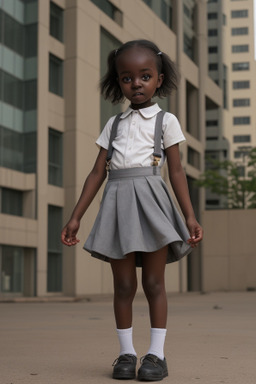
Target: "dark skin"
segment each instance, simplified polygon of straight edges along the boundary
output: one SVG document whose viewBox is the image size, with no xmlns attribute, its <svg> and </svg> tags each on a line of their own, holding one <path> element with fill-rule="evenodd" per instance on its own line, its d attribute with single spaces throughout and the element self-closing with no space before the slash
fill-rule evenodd
<svg viewBox="0 0 256 384">
<path fill-rule="evenodd" d="M 158 74 L 155 55 L 150 50 L 139 47 L 134 47 L 121 53 L 116 62 L 118 76 L 117 80 L 124 95 L 131 103 L 131 107 L 135 110 L 152 106 L 152 98 L 156 89 L 160 87 L 164 79 L 163 73 Z M 166 328 L 167 316 L 167 303 L 164 276 L 167 254 L 167 246 L 154 252 L 143 254 L 142 277 L 142 284 L 149 306 L 151 328 Z M 130 253 L 124 260 L 116 260 L 110 259 L 114 283 L 114 309 L 117 328 L 122 329 L 130 328 L 132 324 L 132 304 L 137 288 L 137 279 L 135 261 L 135 253 Z M 189 195 L 186 177 L 181 164 L 178 144 L 165 149 L 167 160 L 170 181 L 185 219 L 190 235 L 188 242 L 192 248 L 196 247 L 203 237 L 203 231 L 196 219 Z M 106 150 L 101 148 L 93 168 L 86 180 L 80 197 L 68 223 L 62 230 L 61 239 L 63 243 L 68 246 L 76 245 L 79 241 L 77 237 L 81 219 L 97 193 L 106 177 L 105 163 L 107 154 Z"/>
</svg>

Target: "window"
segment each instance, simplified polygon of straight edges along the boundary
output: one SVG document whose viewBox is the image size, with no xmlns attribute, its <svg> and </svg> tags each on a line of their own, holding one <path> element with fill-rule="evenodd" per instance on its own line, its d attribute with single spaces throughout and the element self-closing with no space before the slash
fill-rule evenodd
<svg viewBox="0 0 256 384">
<path fill-rule="evenodd" d="M 251 136 L 249 135 L 234 135 L 233 138 L 233 142 L 236 143 L 244 143 L 251 142 Z"/>
<path fill-rule="evenodd" d="M 0 262 L 1 284 L 0 291 L 4 293 L 23 293 L 24 287 L 24 255 L 23 248 L 19 247 L 10 246 L 6 246 L 2 245 L 0 248 Z"/>
<path fill-rule="evenodd" d="M 168 27 L 172 29 L 173 25 L 173 0 L 143 0 L 145 4 L 147 4 L 152 10 Z"/>
<path fill-rule="evenodd" d="M 213 20 L 216 19 L 214 20 L 218 19 L 218 13 L 214 12 L 210 12 L 209 14 L 208 12 L 208 20 Z"/>
<path fill-rule="evenodd" d="M 0 166 L 21 171 L 23 171 L 23 160 L 24 144 L 23 142 L 24 138 L 24 134 L 4 127 L 0 125 Z"/>
<path fill-rule="evenodd" d="M 233 89 L 246 89 L 250 88 L 250 81 L 233 81 Z"/>
<path fill-rule="evenodd" d="M 238 63 L 233 63 L 232 66 L 232 70 L 235 71 L 240 71 L 249 70 L 250 68 L 249 62 L 240 62 Z"/>
<path fill-rule="evenodd" d="M 208 65 L 209 71 L 215 70 L 216 72 L 218 69 L 218 63 L 211 63 Z"/>
<path fill-rule="evenodd" d="M 22 216 L 23 214 L 23 195 L 22 191 L 6 188 L 1 188 L 0 192 L 1 202 L 1 213 L 6 214 L 18 216 Z"/>
<path fill-rule="evenodd" d="M 51 2 L 50 3 L 50 35 L 62 42 L 63 42 L 63 9 L 56 5 L 55 3 Z"/>
<path fill-rule="evenodd" d="M 249 46 L 248 44 L 246 45 L 232 45 L 232 53 L 238 53 L 249 52 Z"/>
<path fill-rule="evenodd" d="M 231 13 L 231 18 L 247 18 L 248 16 L 248 10 L 232 10 Z"/>
<path fill-rule="evenodd" d="M 250 100 L 249 98 L 246 98 L 242 99 L 233 99 L 233 106 L 236 107 L 243 107 L 250 106 Z"/>
<path fill-rule="evenodd" d="M 237 117 L 233 117 L 233 124 L 236 125 L 249 125 L 251 121 L 250 117 L 248 116 L 241 116 Z"/>
<path fill-rule="evenodd" d="M 209 54 L 218 53 L 218 47 L 216 46 L 211 46 L 209 47 L 208 48 L 208 52 Z"/>
<path fill-rule="evenodd" d="M 62 133 L 52 129 L 49 129 L 49 142 L 48 165 L 48 183 L 52 185 L 61 186 L 62 186 L 62 173 L 63 169 L 62 164 Z"/>
<path fill-rule="evenodd" d="M 23 109 L 23 82 L 19 79 L 0 69 L 0 100 L 4 101 L 4 102 L 13 106 L 19 109 Z"/>
<path fill-rule="evenodd" d="M 113 20 L 121 26 L 122 26 L 123 22 L 123 15 L 121 11 L 115 6 L 112 3 L 107 0 L 90 0 L 107 15 Z"/>
<path fill-rule="evenodd" d="M 57 95 L 62 96 L 63 96 L 63 61 L 57 57 L 50 53 L 49 58 L 49 91 Z"/>
<path fill-rule="evenodd" d="M 206 124 L 207 127 L 218 126 L 218 120 L 208 120 L 207 119 Z"/>
<path fill-rule="evenodd" d="M 249 28 L 247 27 L 242 27 L 238 28 L 232 28 L 231 32 L 232 34 L 232 36 L 243 35 L 248 35 L 249 33 Z"/>
<path fill-rule="evenodd" d="M 200 156 L 199 152 L 198 152 L 192 148 L 188 146 L 188 154 L 187 152 L 188 158 L 188 163 L 194 167 L 198 169 L 200 169 Z"/>
<path fill-rule="evenodd" d="M 208 32 L 208 36 L 211 37 L 219 35 L 218 34 L 218 30 L 216 29 L 209 29 Z"/>
<path fill-rule="evenodd" d="M 107 58 L 110 51 L 116 49 L 122 44 L 108 32 L 102 28 L 101 30 L 100 53 L 100 75 L 101 77 L 105 75 L 107 68 Z M 115 105 L 101 97 L 100 108 L 101 106 L 101 128 L 102 130 L 107 121 L 110 117 L 121 112 L 121 108 L 120 103 Z"/>
<path fill-rule="evenodd" d="M 59 239 L 59 235 L 61 231 L 62 227 L 62 208 L 60 207 L 49 205 L 48 208 L 48 254 L 47 277 L 47 288 L 48 292 L 58 292 L 62 291 L 62 248 L 61 243 Z"/>
</svg>

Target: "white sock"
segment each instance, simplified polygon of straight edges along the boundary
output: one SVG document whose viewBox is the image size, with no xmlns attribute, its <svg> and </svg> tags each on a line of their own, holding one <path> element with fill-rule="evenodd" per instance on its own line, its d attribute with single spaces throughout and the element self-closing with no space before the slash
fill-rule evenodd
<svg viewBox="0 0 256 384">
<path fill-rule="evenodd" d="M 117 333 L 120 345 L 120 355 L 129 354 L 131 354 L 137 356 L 136 352 L 133 346 L 133 327 L 126 329 L 117 329 Z"/>
<path fill-rule="evenodd" d="M 157 328 L 151 328 L 151 340 L 150 347 L 147 353 L 148 354 L 152 354 L 158 357 L 159 359 L 164 360 L 164 346 L 167 329 Z"/>
</svg>

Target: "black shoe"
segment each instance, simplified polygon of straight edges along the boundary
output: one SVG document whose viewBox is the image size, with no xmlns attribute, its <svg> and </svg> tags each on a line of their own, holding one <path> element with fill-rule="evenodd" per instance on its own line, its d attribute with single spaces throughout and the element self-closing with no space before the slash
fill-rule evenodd
<svg viewBox="0 0 256 384">
<path fill-rule="evenodd" d="M 113 371 L 113 376 L 111 376 L 115 379 L 134 379 L 136 376 L 136 368 L 137 358 L 135 355 L 129 354 L 124 354 L 126 355 L 121 355 L 115 360 L 113 364 L 114 368 Z"/>
<path fill-rule="evenodd" d="M 166 359 L 162 360 L 160 359 L 156 356 L 152 354 L 147 354 L 147 355 L 141 358 L 141 366 L 138 371 L 138 380 L 141 381 L 159 381 L 168 376 L 168 371 L 167 366 Z"/>
</svg>

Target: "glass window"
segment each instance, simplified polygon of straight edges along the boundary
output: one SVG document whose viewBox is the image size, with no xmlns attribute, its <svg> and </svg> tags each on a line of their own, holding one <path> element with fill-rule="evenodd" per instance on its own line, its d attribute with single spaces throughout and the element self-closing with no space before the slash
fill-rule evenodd
<svg viewBox="0 0 256 384">
<path fill-rule="evenodd" d="M 23 214 L 23 192 L 21 191 L 16 190 L 7 188 L 1 188 L 1 213 L 6 214 L 18 216 L 22 216 Z"/>
<path fill-rule="evenodd" d="M 52 54 L 50 54 L 49 57 L 49 91 L 57 95 L 62 96 L 63 96 L 63 60 L 60 59 Z"/>
<path fill-rule="evenodd" d="M 218 47 L 216 46 L 211 46 L 209 47 L 208 48 L 208 52 L 209 54 L 218 53 Z"/>
<path fill-rule="evenodd" d="M 240 35 L 248 35 L 249 33 L 249 28 L 247 27 L 241 27 L 239 28 L 232 28 L 231 32 L 233 36 Z"/>
<path fill-rule="evenodd" d="M 211 63 L 208 65 L 209 71 L 215 70 L 216 72 L 218 69 L 218 63 Z"/>
<path fill-rule="evenodd" d="M 237 117 L 233 117 L 233 124 L 236 125 L 249 125 L 251 122 L 251 118 L 248 116 L 241 116 Z"/>
<path fill-rule="evenodd" d="M 208 120 L 207 119 L 206 124 L 207 127 L 218 126 L 218 120 Z"/>
<path fill-rule="evenodd" d="M 199 152 L 198 152 L 192 148 L 188 146 L 188 154 L 187 152 L 188 159 L 188 163 L 194 167 L 198 169 L 200 169 L 200 156 Z"/>
<path fill-rule="evenodd" d="M 237 63 L 233 63 L 232 66 L 232 70 L 235 71 L 241 71 L 248 70 L 250 69 L 250 65 L 249 62 L 241 62 Z"/>
<path fill-rule="evenodd" d="M 25 37 L 25 50 L 24 55 L 26 58 L 35 57 L 37 56 L 37 39 L 38 28 L 36 23 L 33 24 L 25 25 L 24 29 Z"/>
<path fill-rule="evenodd" d="M 231 13 L 231 18 L 247 18 L 248 16 L 248 10 L 232 10 Z"/>
<path fill-rule="evenodd" d="M 0 166 L 21 171 L 23 171 L 23 134 L 4 127 L 0 126 Z"/>
<path fill-rule="evenodd" d="M 62 226 L 62 208 L 55 206 L 49 205 L 48 208 L 48 253 L 47 284 L 47 288 L 48 292 L 58 292 L 62 291 L 62 247 L 59 238 L 61 232 Z"/>
<path fill-rule="evenodd" d="M 56 5 L 54 2 L 50 2 L 50 35 L 62 42 L 63 42 L 63 9 Z"/>
<path fill-rule="evenodd" d="M 5 246 L 3 244 L 0 248 L 0 254 L 1 276 L 1 293 L 23 293 L 24 277 L 23 279 L 24 273 L 24 261 L 23 248 L 10 246 Z"/>
<path fill-rule="evenodd" d="M 208 20 L 218 19 L 218 13 L 216 12 L 212 12 L 208 13 Z"/>
<path fill-rule="evenodd" d="M 37 81 L 35 80 L 24 81 L 24 109 L 25 111 L 38 109 L 37 108 Z"/>
<path fill-rule="evenodd" d="M 251 142 L 251 135 L 234 135 L 233 138 L 233 142 L 236 143 L 244 143 Z"/>
<path fill-rule="evenodd" d="M 246 98 L 242 99 L 233 99 L 233 106 L 236 107 L 243 107 L 250 106 L 250 100 L 249 98 Z"/>
<path fill-rule="evenodd" d="M 101 37 L 100 48 L 101 52 L 100 57 L 100 74 L 102 78 L 107 70 L 107 58 L 109 53 L 113 50 L 118 48 L 122 43 L 112 36 L 112 35 L 102 28 L 101 31 Z M 114 115 L 120 113 L 121 109 L 120 103 L 114 106 L 110 101 L 106 100 L 101 96 L 101 129 L 102 129 L 110 117 Z"/>
<path fill-rule="evenodd" d="M 247 44 L 245 45 L 232 45 L 232 53 L 238 53 L 249 52 L 249 45 Z"/>
<path fill-rule="evenodd" d="M 0 69 L 0 84 L 1 88 L 0 99 L 6 103 L 20 109 L 23 109 L 23 82 L 19 79 Z"/>
<path fill-rule="evenodd" d="M 91 0 L 92 2 L 106 14 L 117 23 L 122 26 L 123 22 L 123 15 L 121 11 L 115 6 L 110 2 L 107 0 Z"/>
<path fill-rule="evenodd" d="M 62 173 L 63 169 L 62 164 L 63 163 L 62 158 L 62 133 L 52 129 L 49 129 L 49 139 L 48 170 L 48 183 L 52 185 L 61 186 L 62 186 Z"/>
<path fill-rule="evenodd" d="M 143 0 L 145 4 L 147 4 L 152 10 L 168 27 L 172 29 L 173 25 L 173 0 Z"/>
<path fill-rule="evenodd" d="M 24 28 L 22 24 L 21 24 L 5 13 L 3 11 L 3 26 L 0 27 L 3 28 L 3 36 L 2 40 L 4 45 L 13 50 L 17 53 L 23 56 L 24 52 Z"/>
<path fill-rule="evenodd" d="M 209 29 L 208 32 L 208 36 L 212 37 L 213 36 L 217 36 L 218 34 L 218 30 L 216 29 Z"/>
<path fill-rule="evenodd" d="M 250 81 L 233 81 L 233 89 L 246 89 L 250 88 Z"/>
</svg>

